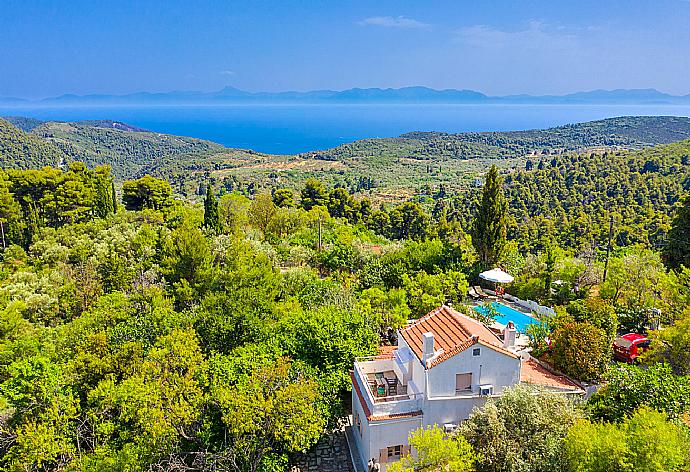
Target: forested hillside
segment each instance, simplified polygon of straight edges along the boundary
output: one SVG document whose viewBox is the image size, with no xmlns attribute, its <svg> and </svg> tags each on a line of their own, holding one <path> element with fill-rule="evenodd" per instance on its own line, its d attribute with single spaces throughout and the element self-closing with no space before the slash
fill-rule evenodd
<svg viewBox="0 0 690 472">
<path fill-rule="evenodd" d="M 17 116 L 11 116 L 2 118 L 14 126 L 26 132 L 29 132 L 43 123 L 44 121 L 32 118 Z"/>
<path fill-rule="evenodd" d="M 377 201 L 403 201 L 420 192 L 426 186 L 443 186 L 447 192 L 469 189 L 477 175 L 493 164 L 505 169 L 524 167 L 527 158 L 537 162 L 549 156 L 575 152 L 604 151 L 614 152 L 624 149 L 634 149 L 690 138 L 690 119 L 679 117 L 625 117 L 570 125 L 544 130 L 485 133 L 410 133 L 397 138 L 367 139 L 342 145 L 332 149 L 291 156 L 268 155 L 247 150 L 230 149 L 202 140 L 148 132 L 126 124 L 104 120 L 72 123 L 46 122 L 13 117 L 12 122 L 32 133 L 13 137 L 14 147 L 18 140 L 27 139 L 27 150 L 46 141 L 55 145 L 67 156 L 66 161 L 80 160 L 90 166 L 109 164 L 117 181 L 149 174 L 167 179 L 179 195 L 194 197 L 208 180 L 229 191 L 240 189 L 251 192 L 258 189 L 285 186 L 299 187 L 308 178 L 316 177 L 332 185 L 344 186 L 353 191 L 375 191 Z M 50 160 L 50 153 L 43 153 L 44 161 L 33 157 L 23 165 L 22 153 L 14 153 L 6 162 L 5 167 L 25 167 L 57 163 Z M 38 154 L 25 151 L 30 157 Z"/>
<path fill-rule="evenodd" d="M 24 169 L 41 167 L 45 165 L 59 166 L 68 157 L 60 148 L 45 140 L 17 128 L 5 120 L 0 118 L 0 166 L 3 168 L 17 168 Z"/>
<path fill-rule="evenodd" d="M 600 246 L 607 240 L 611 215 L 615 231 L 615 243 L 623 246 L 640 243 L 658 248 L 664 245 L 674 206 L 690 187 L 690 140 L 677 143 L 653 147 L 638 151 L 568 154 L 531 159 L 527 161 L 524 169 L 506 175 L 506 193 L 513 220 L 510 224 L 510 230 L 514 237 L 534 247 L 541 247 L 553 236 L 564 246 L 583 249 L 589 246 Z M 472 190 L 450 199 L 447 205 L 450 219 L 457 219 L 467 229 L 479 199 L 479 190 Z M 438 207 L 445 206 L 442 200 Z"/>
<path fill-rule="evenodd" d="M 429 133 L 408 133 L 401 137 L 422 140 L 425 144 L 425 149 L 446 152 L 458 146 L 457 157 L 466 155 L 461 149 L 469 143 L 485 147 L 484 152 L 488 149 L 501 156 L 522 155 L 533 153 L 549 154 L 555 152 L 582 150 L 595 147 L 620 147 L 633 148 L 690 139 L 690 118 L 682 117 L 640 117 L 628 116 L 568 125 L 542 130 L 499 132 L 461 133 L 454 134 L 433 132 Z"/>
<path fill-rule="evenodd" d="M 156 166 L 163 157 L 170 156 L 178 156 L 179 165 L 184 165 L 184 160 L 188 154 L 204 155 L 224 151 L 224 147 L 214 143 L 197 139 L 142 131 L 137 128 L 126 125 L 114 126 L 109 121 L 107 126 L 102 122 L 67 123 L 59 122 L 47 122 L 32 130 L 32 134 L 52 143 L 63 151 L 72 160 L 79 160 L 92 167 L 104 164 L 110 165 L 114 174 L 120 179 L 132 178 L 139 175 L 142 168 Z"/>
</svg>

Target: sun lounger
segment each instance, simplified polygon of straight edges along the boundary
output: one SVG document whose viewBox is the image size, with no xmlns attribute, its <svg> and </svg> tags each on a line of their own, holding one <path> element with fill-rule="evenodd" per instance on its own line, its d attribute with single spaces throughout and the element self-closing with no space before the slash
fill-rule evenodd
<svg viewBox="0 0 690 472">
<path fill-rule="evenodd" d="M 474 287 L 469 287 L 468 292 L 469 296 L 476 300 L 480 299 L 482 297 L 475 291 Z"/>
<path fill-rule="evenodd" d="M 480 286 L 474 286 L 474 288 L 477 294 L 482 298 L 490 298 L 482 289 Z"/>
</svg>

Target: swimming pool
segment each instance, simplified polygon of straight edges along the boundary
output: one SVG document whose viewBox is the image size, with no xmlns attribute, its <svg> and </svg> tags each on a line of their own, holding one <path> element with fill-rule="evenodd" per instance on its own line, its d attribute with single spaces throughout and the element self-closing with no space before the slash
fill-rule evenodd
<svg viewBox="0 0 690 472">
<path fill-rule="evenodd" d="M 492 306 L 495 308 L 499 315 L 495 319 L 496 322 L 506 326 L 509 320 L 513 322 L 518 332 L 525 333 L 527 327 L 531 324 L 537 324 L 540 322 L 531 316 L 525 314 L 499 302 L 492 302 Z M 475 306 L 474 310 L 480 313 L 483 313 L 487 310 L 482 306 Z"/>
</svg>

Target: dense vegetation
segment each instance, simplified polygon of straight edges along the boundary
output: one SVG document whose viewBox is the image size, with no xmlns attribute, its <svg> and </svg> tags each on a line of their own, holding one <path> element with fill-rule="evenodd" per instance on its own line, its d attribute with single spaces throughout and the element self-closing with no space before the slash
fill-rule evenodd
<svg viewBox="0 0 690 472">
<path fill-rule="evenodd" d="M 582 250 L 599 247 L 606 243 L 610 227 L 610 218 L 613 217 L 614 237 L 616 246 L 643 244 L 658 248 L 665 245 L 674 206 L 690 187 L 690 140 L 631 152 L 568 154 L 527 162 L 525 169 L 506 175 L 506 196 L 509 203 L 512 220 L 509 225 L 510 238 L 522 241 L 528 245 L 525 249 L 543 249 L 546 241 L 553 237 L 561 246 Z M 449 219 L 455 219 L 468 228 L 474 210 L 478 204 L 479 192 L 471 191 L 438 204 L 447 206 Z"/>
<path fill-rule="evenodd" d="M 156 165 L 162 158 L 174 154 L 182 161 L 187 154 L 199 154 L 220 153 L 225 148 L 214 143 L 197 139 L 140 131 L 130 127 L 124 129 L 105 127 L 100 122 L 68 123 L 49 122 L 41 125 L 32 130 L 32 134 L 55 144 L 72 160 L 79 160 L 90 166 L 106 164 L 111 166 L 116 176 L 121 179 L 131 178 L 139 175 L 142 168 Z"/>
<path fill-rule="evenodd" d="M 271 191 L 235 178 L 231 187 L 210 176 L 188 201 L 180 198 L 179 185 L 147 175 L 123 182 L 119 192 L 108 165 L 92 168 L 72 159 L 61 169 L 5 169 L 0 174 L 0 227 L 3 247 L 0 265 L 0 466 L 6 470 L 180 470 L 286 471 L 295 453 L 309 449 L 324 434 L 338 426 L 345 414 L 353 359 L 395 341 L 394 329 L 446 302 L 462 310 L 469 283 L 478 283 L 477 272 L 498 264 L 517 276 L 508 292 L 554 306 L 556 314 L 528 330 L 533 355 L 576 379 L 604 385 L 586 403 L 574 404 L 561 397 L 520 386 L 477 410 L 451 439 L 436 427 L 416 432 L 410 439 L 419 455 L 402 459 L 393 470 L 540 471 L 588 472 L 603 470 L 688 471 L 690 432 L 690 277 L 687 221 L 688 141 L 638 151 L 557 155 L 535 160 L 523 170 L 507 173 L 491 167 L 480 190 L 459 194 L 440 188 L 397 203 L 373 204 L 365 178 L 353 189 L 308 177 L 297 187 L 289 180 Z M 613 337 L 627 331 L 648 332 L 652 348 L 643 358 L 644 367 L 611 365 Z M 609 213 L 615 217 L 610 251 L 606 251 Z M 492 314 L 469 313 L 490 324 Z"/>
<path fill-rule="evenodd" d="M 0 118 L 0 164 L 2 168 L 17 168 L 24 169 L 41 167 L 45 165 L 59 166 L 67 157 L 61 149 L 53 144 L 15 127 L 8 122 Z"/>
<path fill-rule="evenodd" d="M 406 133 L 403 137 L 421 140 L 429 151 L 425 154 L 437 155 L 439 151 L 456 157 L 473 157 L 463 153 L 462 149 L 468 147 L 468 143 L 482 146 L 483 156 L 487 150 L 492 150 L 498 156 L 505 157 L 524 154 L 549 154 L 567 151 L 581 151 L 589 148 L 602 147 L 639 147 L 690 139 L 690 119 L 685 117 L 640 117 L 628 116 L 568 125 L 542 130 L 498 132 L 463 133 L 452 134 L 448 133 L 426 132 Z"/>
<path fill-rule="evenodd" d="M 45 122 L 37 119 L 27 117 L 13 116 L 8 117 L 4 117 L 3 119 L 22 131 L 29 132 Z"/>
</svg>

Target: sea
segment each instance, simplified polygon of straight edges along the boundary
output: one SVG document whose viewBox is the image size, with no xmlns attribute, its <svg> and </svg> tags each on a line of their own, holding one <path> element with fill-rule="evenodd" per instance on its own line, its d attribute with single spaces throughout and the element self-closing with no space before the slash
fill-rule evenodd
<svg viewBox="0 0 690 472">
<path fill-rule="evenodd" d="M 538 129 L 626 115 L 661 115 L 690 116 L 690 105 L 560 105 L 490 104 L 468 105 L 461 104 L 401 105 L 396 104 L 340 105 L 327 104 L 305 105 L 263 105 L 250 104 L 226 106 L 140 106 L 13 108 L 0 108 L 0 116 L 23 116 L 46 120 L 70 121 L 103 119 L 123 122 L 156 132 L 207 139 L 233 148 L 253 149 L 260 152 L 276 154 L 293 154 L 330 148 L 364 138 L 391 137 L 414 131 L 435 131 L 452 133 L 475 131 L 500 131 Z"/>
</svg>

